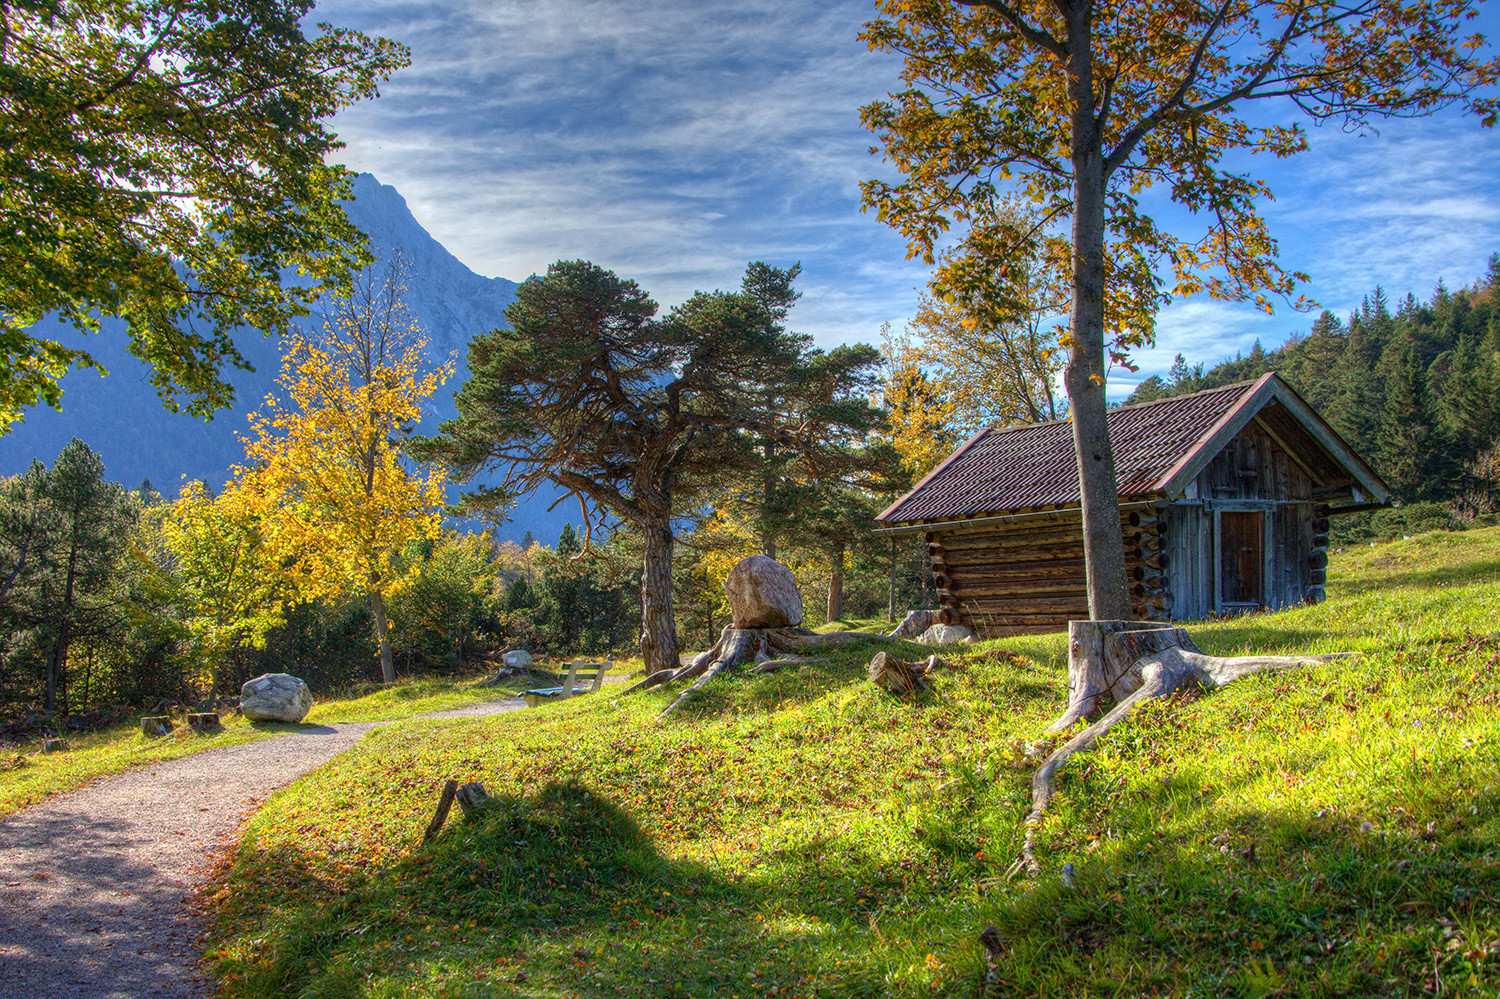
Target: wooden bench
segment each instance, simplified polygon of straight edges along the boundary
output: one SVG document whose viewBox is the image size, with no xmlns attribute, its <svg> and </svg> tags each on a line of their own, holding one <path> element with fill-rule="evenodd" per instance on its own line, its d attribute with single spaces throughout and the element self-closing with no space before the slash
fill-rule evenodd
<svg viewBox="0 0 1500 999">
<path fill-rule="evenodd" d="M 521 695 L 528 707 L 534 707 L 553 699 L 565 699 L 575 695 L 597 692 L 601 687 L 609 664 L 575 661 L 570 664 L 566 679 L 557 687 L 526 690 Z M 574 687 L 576 682 L 593 683 L 588 687 Z"/>
</svg>

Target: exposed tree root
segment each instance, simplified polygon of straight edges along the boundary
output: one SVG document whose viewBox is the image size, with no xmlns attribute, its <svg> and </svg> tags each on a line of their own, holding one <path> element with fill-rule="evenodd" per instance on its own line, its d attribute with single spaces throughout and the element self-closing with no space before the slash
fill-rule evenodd
<svg viewBox="0 0 1500 999">
<path fill-rule="evenodd" d="M 1102 736 L 1145 703 L 1194 685 L 1209 692 L 1248 675 L 1352 657 L 1353 653 L 1304 656 L 1254 656 L 1227 658 L 1205 655 L 1181 628 L 1140 622 L 1100 621 L 1070 623 L 1070 708 L 1048 730 L 1057 732 L 1092 714 L 1095 708 L 1109 698 L 1115 701 L 1114 707 L 1050 754 L 1033 777 L 1032 808 L 1026 819 L 1026 833 L 1021 855 L 1011 869 L 1012 875 L 1023 868 L 1033 875 L 1041 869 L 1036 853 L 1036 835 L 1053 796 L 1057 771 L 1077 752 L 1090 750 Z"/>
<path fill-rule="evenodd" d="M 761 674 L 770 673 L 789 665 L 825 660 L 800 657 L 795 652 L 819 646 L 840 646 L 865 641 L 892 642 L 926 651 L 926 647 L 861 632 L 837 632 L 820 634 L 799 628 L 736 628 L 732 625 L 724 628 L 718 641 L 713 648 L 698 655 L 680 669 L 659 671 L 626 688 L 622 695 L 660 685 L 693 679 L 694 683 L 657 716 L 658 721 L 664 719 L 723 672 L 755 663 L 749 672 Z"/>
</svg>

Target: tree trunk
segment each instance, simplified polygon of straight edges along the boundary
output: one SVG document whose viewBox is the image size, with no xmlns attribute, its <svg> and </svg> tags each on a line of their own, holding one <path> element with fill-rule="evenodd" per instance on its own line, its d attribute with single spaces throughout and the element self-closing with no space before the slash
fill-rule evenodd
<svg viewBox="0 0 1500 999">
<path fill-rule="evenodd" d="M 1074 205 L 1072 239 L 1073 288 L 1070 356 L 1064 379 L 1069 397 L 1080 486 L 1089 613 L 1094 620 L 1131 618 L 1118 507 L 1118 487 L 1107 421 L 1104 327 L 1105 291 L 1105 177 L 1100 126 L 1097 121 L 1092 82 L 1091 3 L 1078 0 L 1068 6 L 1068 89 L 1071 106 L 1071 158 L 1074 176 Z"/>
<path fill-rule="evenodd" d="M 827 599 L 827 613 L 826 620 L 830 622 L 842 620 L 842 608 L 845 559 L 845 551 L 843 546 L 839 546 L 834 550 Z"/>
<path fill-rule="evenodd" d="M 888 619 L 894 620 L 896 615 L 896 596 L 898 565 L 900 543 L 892 538 L 892 549 L 888 609 Z"/>
<path fill-rule="evenodd" d="M 680 666 L 672 598 L 672 563 L 674 542 L 669 519 L 664 518 L 643 525 L 644 557 L 641 585 L 642 617 L 641 651 L 647 673 L 677 670 Z"/>
<path fill-rule="evenodd" d="M 57 636 L 48 659 L 44 709 L 49 712 L 56 711 L 58 691 L 71 637 L 71 621 L 74 598 L 77 550 L 76 543 L 70 551 L 63 599 Z"/>
<path fill-rule="evenodd" d="M 393 683 L 396 677 L 389 638 L 388 625 L 383 597 L 378 585 L 372 585 L 369 591 L 369 599 L 378 642 L 382 677 L 384 683 Z"/>
</svg>

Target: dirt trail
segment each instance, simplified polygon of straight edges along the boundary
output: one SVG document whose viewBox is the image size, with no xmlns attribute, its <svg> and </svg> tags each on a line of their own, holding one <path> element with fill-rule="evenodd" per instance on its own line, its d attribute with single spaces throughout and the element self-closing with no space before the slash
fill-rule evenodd
<svg viewBox="0 0 1500 999">
<path fill-rule="evenodd" d="M 267 740 L 209 750 L 115 776 L 49 799 L 0 821 L 0 997 L 34 999 L 128 999 L 210 996 L 216 987 L 198 972 L 200 926 L 181 900 L 200 883 L 211 854 L 268 794 L 347 750 L 382 722 L 315 725 Z M 425 718 L 473 717 L 516 710 L 524 706 L 517 698 L 421 716 Z"/>
</svg>

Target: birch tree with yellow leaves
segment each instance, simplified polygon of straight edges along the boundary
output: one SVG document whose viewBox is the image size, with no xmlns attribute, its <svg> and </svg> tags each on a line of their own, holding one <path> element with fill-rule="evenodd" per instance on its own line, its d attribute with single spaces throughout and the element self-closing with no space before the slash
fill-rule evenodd
<svg viewBox="0 0 1500 999">
<path fill-rule="evenodd" d="M 265 410 L 251 419 L 255 437 L 246 441 L 248 457 L 277 504 L 268 521 L 268 535 L 300 599 L 364 594 L 370 602 L 384 682 L 395 680 L 385 602 L 409 581 L 413 568 L 401 568 L 400 551 L 410 540 L 440 536 L 445 479 L 441 470 L 417 464 L 405 455 L 400 438 L 420 420 L 423 405 L 451 374 L 451 363 L 435 369 L 426 359 L 426 337 L 403 304 L 404 268 L 398 259 L 379 277 L 365 272 L 350 299 L 334 302 L 324 312 L 320 333 L 289 337 L 279 381 L 287 400 L 268 397 Z"/>
</svg>

